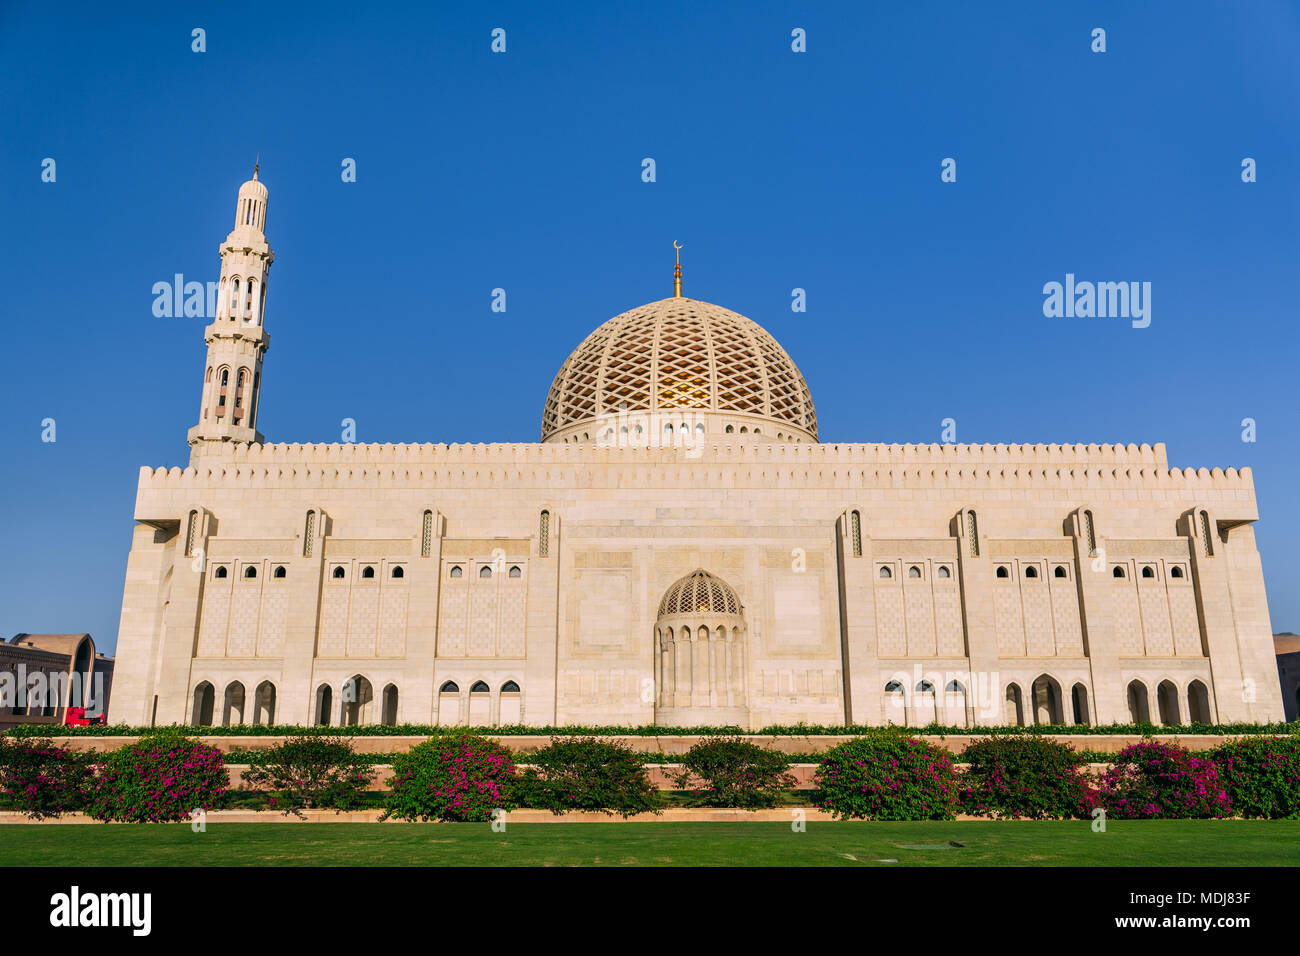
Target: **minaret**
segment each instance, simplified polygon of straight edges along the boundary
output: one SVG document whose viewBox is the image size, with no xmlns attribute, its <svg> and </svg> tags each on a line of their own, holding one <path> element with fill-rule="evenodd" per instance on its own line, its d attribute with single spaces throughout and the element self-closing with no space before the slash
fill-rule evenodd
<svg viewBox="0 0 1300 956">
<path fill-rule="evenodd" d="M 200 453 L 214 442 L 263 442 L 263 436 L 256 430 L 262 363 L 270 341 L 263 324 L 268 276 L 274 256 L 264 236 L 268 191 L 258 179 L 258 166 L 255 162 L 253 177 L 238 189 L 235 226 L 220 247 L 221 265 L 216 312 L 213 322 L 204 329 L 208 348 L 199 421 L 187 434 L 192 453 Z"/>
</svg>

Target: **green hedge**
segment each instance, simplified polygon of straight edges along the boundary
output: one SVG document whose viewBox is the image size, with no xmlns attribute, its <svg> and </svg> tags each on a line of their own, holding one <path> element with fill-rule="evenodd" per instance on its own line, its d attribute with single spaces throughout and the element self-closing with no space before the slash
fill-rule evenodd
<svg viewBox="0 0 1300 956">
<path fill-rule="evenodd" d="M 658 811 L 658 793 L 650 782 L 639 755 L 619 742 L 588 737 L 561 738 L 536 753 L 527 755 L 528 768 L 515 780 L 514 793 L 519 806 L 550 810 L 557 815 L 569 809 L 621 814 L 625 817 L 639 813 Z"/>
<path fill-rule="evenodd" d="M 785 770 L 792 757 L 737 738 L 706 738 L 677 760 L 707 784 L 698 791 L 653 793 L 643 765 L 663 755 L 638 753 L 619 741 L 593 738 L 561 739 L 523 760 L 537 769 L 520 775 L 511 749 L 485 736 L 458 731 L 434 736 L 404 754 L 363 756 L 391 760 L 395 774 L 389 794 L 361 793 L 372 771 L 348 740 L 306 735 L 250 755 L 253 782 L 265 790 L 230 792 L 221 753 L 215 748 L 164 730 L 106 753 L 76 754 L 40 740 L 0 740 L 0 806 L 40 818 L 82 808 L 98 819 L 147 822 L 185 820 L 192 810 L 247 806 L 385 806 L 390 815 L 411 819 L 488 820 L 494 812 L 520 806 L 607 811 L 629 815 L 665 805 L 759 806 L 813 804 L 843 817 L 865 816 L 875 819 L 950 819 L 954 811 L 1001 818 L 1087 816 L 1095 807 L 1121 818 L 1238 816 L 1272 818 L 1300 816 L 1300 736 L 1247 737 L 1199 755 L 1150 736 L 1107 759 L 1113 766 L 1094 785 L 1077 774 L 1085 755 L 1058 741 L 1033 736 L 996 734 L 973 741 L 967 751 L 970 770 L 958 775 L 946 749 L 893 730 L 877 730 L 817 754 L 816 790 L 795 794 Z"/>
<path fill-rule="evenodd" d="M 789 756 L 740 738 L 724 737 L 699 741 L 679 758 L 682 768 L 675 776 L 678 787 L 691 787 L 692 802 L 701 806 L 753 809 L 777 807 L 783 792 L 794 788 L 796 780 L 788 771 L 790 761 Z"/>
<path fill-rule="evenodd" d="M 373 765 L 361 759 L 347 738 L 294 735 L 274 747 L 249 753 L 249 771 L 244 775 L 243 782 L 248 789 L 267 792 L 269 805 L 288 815 L 302 810 L 323 808 L 349 810 L 361 807 L 364 792 L 374 776 Z"/>
<path fill-rule="evenodd" d="M 170 725 L 166 728 L 122 725 L 57 726 L 45 724 L 19 725 L 5 732 L 9 735 L 34 737 L 69 736 L 140 736 L 168 729 L 191 736 L 281 736 L 285 735 L 358 736 L 436 736 L 454 731 L 494 737 L 509 736 L 723 736 L 861 736 L 889 730 L 900 733 L 945 736 L 1003 734 L 1054 735 L 1133 735 L 1206 734 L 1210 735 L 1261 734 L 1300 735 L 1300 721 L 1288 723 L 1256 724 L 1193 724 L 1177 726 L 1161 726 L 1150 724 L 1114 724 L 1101 726 L 1041 725 L 1021 727 L 984 726 L 973 728 L 936 725 L 885 728 L 865 725 L 770 725 L 754 732 L 733 726 L 667 727 L 655 725 L 629 726 L 610 725 L 590 726 L 571 725 L 538 727 L 519 725 L 495 727 L 451 727 L 422 724 L 370 725 L 355 727 L 280 725 L 240 725 L 229 727 L 207 727 Z"/>
<path fill-rule="evenodd" d="M 1273 819 L 1300 819 L 1300 737 L 1258 737 L 1229 742 L 1214 750 L 1209 755 L 1219 768 L 1219 776 L 1232 803 L 1235 812 L 1243 816 Z"/>
<path fill-rule="evenodd" d="M 958 807 L 960 787 L 947 750 L 899 733 L 861 738 L 843 743 L 827 751 L 817 769 L 814 780 L 821 789 L 814 805 L 841 819 L 862 818 L 873 820 L 952 820 Z"/>
<path fill-rule="evenodd" d="M 1062 819 L 1087 815 L 1089 786 L 1081 771 L 1086 759 L 1067 745 L 1050 738 L 996 734 L 968 745 L 960 759 L 969 766 L 961 776 L 961 802 L 964 812 L 974 815 L 1016 819 Z"/>
<path fill-rule="evenodd" d="M 442 820 L 457 822 L 481 822 L 494 820 L 497 811 L 508 811 L 516 806 L 514 795 L 515 768 L 509 749 L 489 739 L 470 733 L 454 732 L 428 740 L 395 758 L 385 815 L 413 821 Z"/>
</svg>

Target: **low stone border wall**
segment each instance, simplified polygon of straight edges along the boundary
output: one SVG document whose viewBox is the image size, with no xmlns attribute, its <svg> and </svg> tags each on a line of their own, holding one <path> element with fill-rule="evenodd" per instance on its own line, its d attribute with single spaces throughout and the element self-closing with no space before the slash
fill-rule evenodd
<svg viewBox="0 0 1300 956">
<path fill-rule="evenodd" d="M 674 775 L 681 770 L 681 764 L 646 764 L 647 775 L 652 785 L 659 790 L 672 790 L 679 789 Z M 818 764 L 798 763 L 789 765 L 788 771 L 795 777 L 795 791 L 817 789 L 813 779 Z M 368 792 L 388 790 L 393 773 L 391 765 L 379 764 L 373 766 L 375 777 L 367 787 Z M 235 790 L 242 788 L 248 764 L 225 764 L 230 776 L 230 789 Z M 1097 778 L 1112 765 L 1105 763 L 1090 763 L 1084 766 L 1085 774 Z M 964 772 L 968 764 L 954 763 L 955 769 Z"/>
<path fill-rule="evenodd" d="M 743 739 L 782 753 L 820 753 L 846 741 L 857 739 L 856 735 L 834 736 L 793 736 L 743 735 Z M 706 736 L 637 736 L 599 737 L 603 740 L 618 741 L 637 751 L 676 756 L 684 754 L 697 742 L 717 738 Z M 1043 735 L 1079 750 L 1103 753 L 1116 753 L 1145 739 L 1137 734 L 1091 734 L 1061 735 Z M 362 736 L 348 737 L 357 753 L 403 753 L 430 738 L 426 736 Z M 222 751 L 271 748 L 290 738 L 284 736 L 200 735 L 197 739 Z M 113 751 L 140 738 L 134 736 L 52 736 L 53 741 L 75 751 Z M 1159 735 L 1159 740 L 1194 750 L 1206 750 L 1249 735 L 1169 735 Z M 525 755 L 547 747 L 556 738 L 540 735 L 487 735 L 518 754 Z M 920 735 L 920 739 L 959 754 L 973 741 L 987 736 L 996 729 L 991 727 L 987 733 L 942 736 Z M 345 728 L 338 728 L 340 736 L 348 736 Z"/>
<path fill-rule="evenodd" d="M 678 764 L 646 764 L 647 775 L 652 785 L 659 790 L 678 790 L 675 775 L 682 767 Z M 814 789 L 813 776 L 818 764 L 802 763 L 790 765 L 789 770 L 796 780 L 795 790 L 807 790 Z M 372 766 L 376 774 L 366 789 L 370 791 L 388 790 L 393 774 L 391 764 L 377 764 Z M 249 764 L 225 764 L 230 776 L 230 789 L 235 790 L 242 788 Z"/>
<path fill-rule="evenodd" d="M 686 822 L 772 822 L 792 823 L 796 809 L 803 814 L 803 819 L 810 822 L 823 822 L 835 820 L 830 813 L 811 807 L 788 807 L 767 810 L 716 809 L 706 808 L 669 808 L 658 814 L 643 813 L 625 817 L 586 811 L 571 811 L 557 815 L 545 810 L 520 809 L 508 812 L 505 823 L 641 822 L 681 823 Z M 381 822 L 382 810 L 337 811 L 325 810 L 303 810 L 301 816 L 271 811 L 239 810 L 217 810 L 206 813 L 206 823 L 374 823 Z M 68 815 L 36 822 L 19 813 L 4 811 L 0 813 L 0 824 L 86 825 L 99 823 L 81 812 Z M 183 821 L 172 825 L 189 826 L 189 821 Z M 382 822 L 409 822 L 394 819 Z M 108 824 L 130 826 L 136 824 Z"/>
</svg>

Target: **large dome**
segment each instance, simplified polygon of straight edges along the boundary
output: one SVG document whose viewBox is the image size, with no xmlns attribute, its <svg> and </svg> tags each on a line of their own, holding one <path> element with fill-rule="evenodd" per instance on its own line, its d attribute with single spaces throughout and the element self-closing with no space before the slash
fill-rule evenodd
<svg viewBox="0 0 1300 956">
<path fill-rule="evenodd" d="M 687 419 L 691 434 L 743 434 L 773 441 L 817 441 L 816 415 L 808 386 L 792 359 L 769 333 L 750 319 L 714 304 L 681 296 L 652 302 L 609 319 L 579 344 L 558 371 L 547 398 L 542 421 L 542 441 L 598 441 L 612 431 L 642 428 L 647 436 L 661 436 L 679 418 Z M 688 411 L 686 415 L 662 416 L 665 421 L 639 424 L 631 412 L 656 413 L 671 409 Z"/>
</svg>

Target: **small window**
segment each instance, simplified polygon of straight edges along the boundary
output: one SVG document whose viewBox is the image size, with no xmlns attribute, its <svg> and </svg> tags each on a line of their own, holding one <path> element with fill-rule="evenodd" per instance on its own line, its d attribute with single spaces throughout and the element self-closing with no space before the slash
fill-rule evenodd
<svg viewBox="0 0 1300 956">
<path fill-rule="evenodd" d="M 459 693 L 459 686 L 453 681 L 448 680 L 440 688 L 440 694 L 454 694 Z"/>
<path fill-rule="evenodd" d="M 404 577 L 404 570 L 402 566 L 396 564 L 391 571 L 391 577 L 395 579 L 400 579 Z"/>
<path fill-rule="evenodd" d="M 996 573 L 996 577 L 1000 579 L 1011 577 L 1008 566 L 998 566 Z"/>
<path fill-rule="evenodd" d="M 732 434 L 734 431 L 734 426 L 728 424 L 725 428 L 725 434 Z"/>
<path fill-rule="evenodd" d="M 1112 574 L 1114 578 L 1121 579 L 1126 577 L 1123 567 L 1117 566 L 1113 568 Z"/>
<path fill-rule="evenodd" d="M 1155 579 L 1155 569 L 1151 566 L 1143 566 L 1141 573 L 1142 578 L 1147 579 Z"/>
<path fill-rule="evenodd" d="M 892 569 L 886 566 L 882 566 L 879 570 L 879 578 L 884 579 L 892 579 Z"/>
<path fill-rule="evenodd" d="M 365 566 L 362 571 L 362 579 L 373 579 L 375 576 L 375 572 L 373 566 Z"/>
<path fill-rule="evenodd" d="M 274 570 L 273 577 L 277 579 L 282 579 L 286 577 L 287 572 L 285 566 L 277 566 Z"/>
<path fill-rule="evenodd" d="M 341 566 L 336 566 L 331 574 L 334 579 L 341 579 L 345 578 L 345 569 Z"/>
<path fill-rule="evenodd" d="M 490 693 L 489 686 L 484 682 L 480 680 L 475 682 L 470 689 L 470 694 L 476 694 L 480 693 L 485 694 Z"/>
<path fill-rule="evenodd" d="M 951 577 L 950 569 L 946 566 L 940 565 L 937 570 L 937 577 L 946 579 Z"/>
<path fill-rule="evenodd" d="M 504 683 L 501 688 L 501 693 L 519 693 L 520 691 L 519 685 L 515 681 L 511 680 Z"/>
<path fill-rule="evenodd" d="M 454 566 L 450 568 L 449 577 L 453 579 L 460 579 L 463 575 L 463 569 L 459 566 Z"/>
<path fill-rule="evenodd" d="M 1068 573 L 1065 567 L 1059 565 L 1054 568 L 1054 578 L 1063 579 L 1068 577 Z"/>
<path fill-rule="evenodd" d="M 1038 578 L 1038 568 L 1032 565 L 1025 568 L 1025 578 Z"/>
<path fill-rule="evenodd" d="M 215 569 L 214 574 L 214 578 L 225 579 L 228 575 L 227 567 L 220 566 Z"/>
<path fill-rule="evenodd" d="M 479 575 L 480 579 L 487 579 L 492 577 L 492 570 L 489 565 L 485 565 L 480 568 Z"/>
<path fill-rule="evenodd" d="M 919 566 L 910 566 L 908 572 L 908 577 L 911 579 L 918 579 L 922 577 L 922 573 Z"/>
<path fill-rule="evenodd" d="M 511 566 L 508 573 L 509 578 L 513 579 L 517 579 L 521 577 L 521 570 L 519 566 Z"/>
<path fill-rule="evenodd" d="M 247 579 L 253 579 L 257 577 L 257 569 L 253 566 L 249 566 L 245 568 L 244 577 Z"/>
<path fill-rule="evenodd" d="M 1183 578 L 1184 574 L 1182 568 L 1179 566 L 1173 566 L 1170 571 L 1170 576 L 1173 578 Z"/>
</svg>

